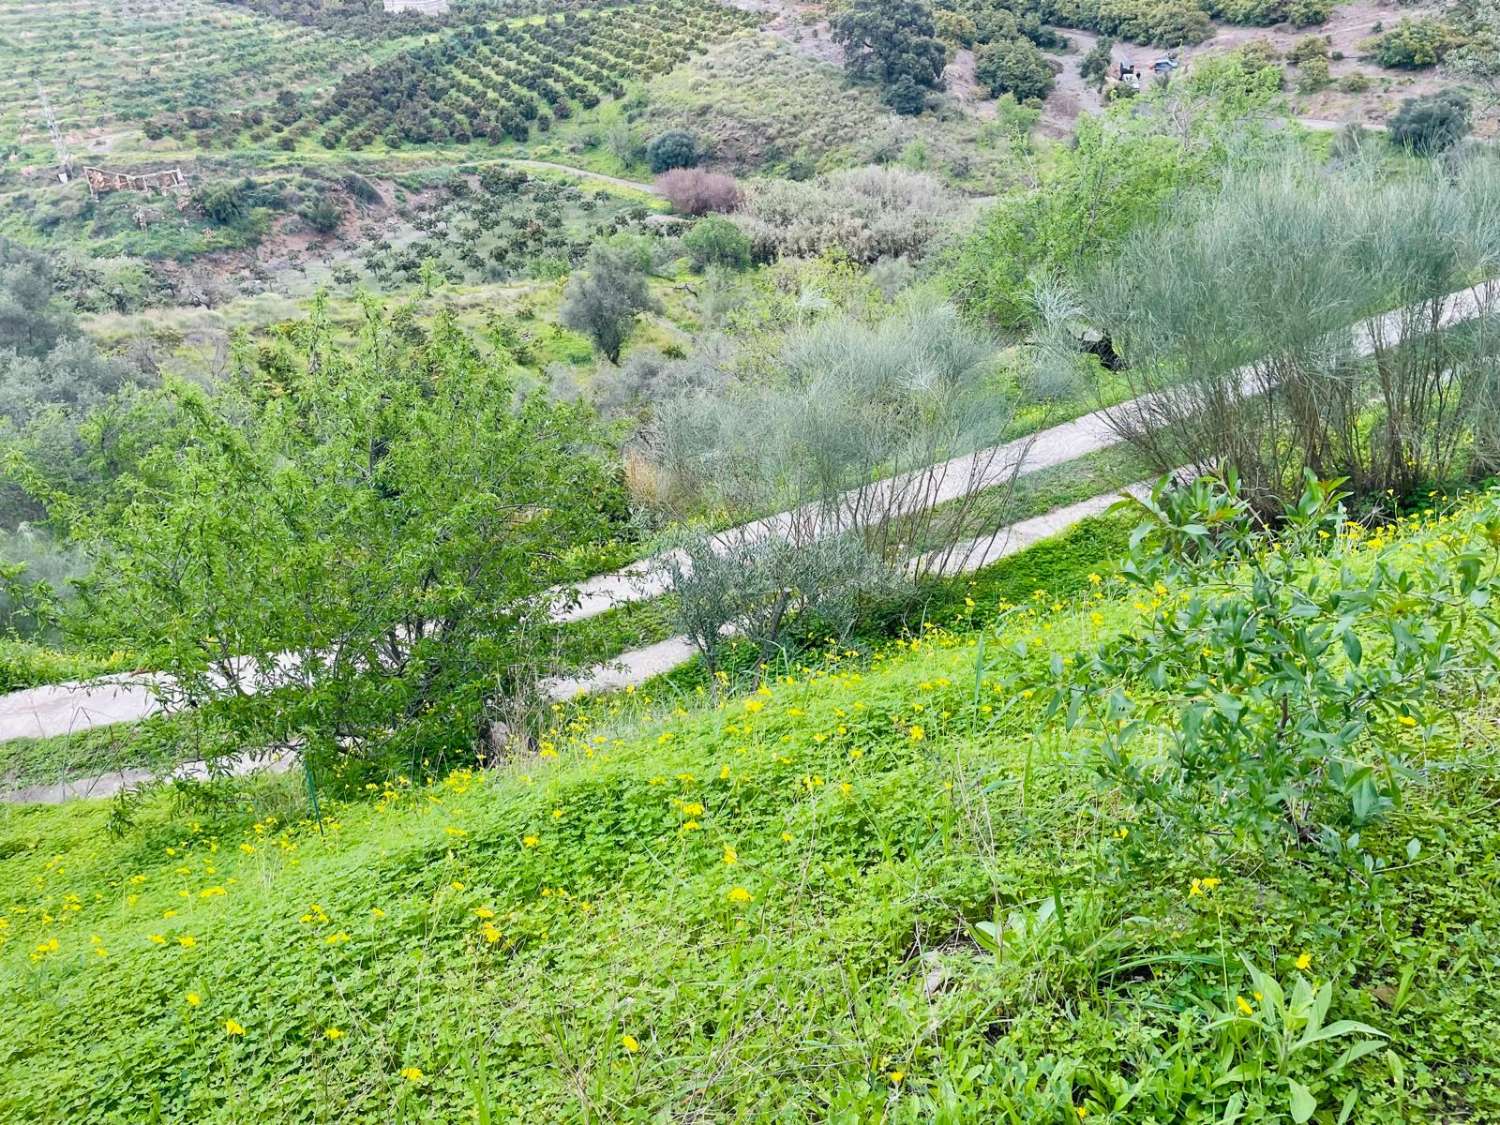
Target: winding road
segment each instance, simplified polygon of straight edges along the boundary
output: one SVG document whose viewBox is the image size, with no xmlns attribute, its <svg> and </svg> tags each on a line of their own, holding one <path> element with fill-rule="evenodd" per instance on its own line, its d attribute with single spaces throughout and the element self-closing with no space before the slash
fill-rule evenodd
<svg viewBox="0 0 1500 1125">
<path fill-rule="evenodd" d="M 847 493 L 863 504 L 874 490 L 876 510 L 884 510 L 879 499 L 917 476 L 925 479 L 915 501 L 920 508 L 937 506 L 970 490 L 1065 463 L 1120 442 L 1110 419 L 1149 413 L 1151 395 L 1140 397 L 1022 438 Z M 137 721 L 157 711 L 160 705 L 151 687 L 161 681 L 150 675 L 130 675 L 30 689 L 0 697 L 0 741 L 21 737 L 50 737 L 117 723 Z M 559 700 L 641 683 L 686 662 L 694 653 L 686 638 L 678 636 L 625 653 L 577 677 L 552 680 L 548 694 Z M 942 566 L 946 574 L 977 569 L 1105 509 L 1120 493 L 1112 492 L 1006 527 L 991 538 L 942 552 L 955 562 Z M 587 580 L 577 587 L 577 603 L 556 613 L 556 621 L 574 621 L 596 616 L 618 605 L 657 597 L 667 589 L 659 557 Z M 825 535 L 838 530 L 842 508 L 832 504 L 811 515 L 806 509 L 788 511 L 720 533 L 757 540 L 795 526 L 801 535 Z M 1446 327 L 1472 319 L 1490 305 L 1494 280 L 1449 295 L 1441 322 Z M 0 800 L 60 800 L 75 794 L 79 786 L 103 785 L 102 778 L 0 796 Z M 1361 353 L 1372 351 L 1376 339 L 1397 325 L 1406 310 L 1398 308 L 1364 327 L 1354 342 Z M 1240 375 L 1249 385 L 1255 374 L 1247 370 Z"/>
</svg>

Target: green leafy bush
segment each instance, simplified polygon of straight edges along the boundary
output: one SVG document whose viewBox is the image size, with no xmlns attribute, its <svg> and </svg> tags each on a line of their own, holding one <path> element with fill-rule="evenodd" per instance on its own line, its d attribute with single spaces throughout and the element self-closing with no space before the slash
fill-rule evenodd
<svg viewBox="0 0 1500 1125">
<path fill-rule="evenodd" d="M 1319 26 L 1327 22 L 1334 7 L 1332 0 L 1292 0 L 1287 6 L 1287 19 L 1294 27 L 1306 27 Z"/>
<path fill-rule="evenodd" d="M 1094 653 L 1052 663 L 1056 686 L 1049 713 L 1064 715 L 1069 730 L 1086 721 L 1094 739 L 1096 770 L 1123 791 L 1165 836 L 1185 831 L 1219 849 L 1315 842 L 1332 857 L 1369 872 L 1374 861 L 1359 854 L 1359 832 L 1400 805 L 1409 738 L 1439 725 L 1427 706 L 1441 682 L 1490 685 L 1500 670 L 1500 626 L 1475 614 L 1500 584 L 1500 521 L 1485 522 L 1478 546 L 1469 537 L 1416 559 L 1385 554 L 1371 567 L 1360 530 L 1345 523 L 1335 487 L 1308 475 L 1306 488 L 1273 533 L 1259 529 L 1231 474 L 1223 482 L 1203 479 L 1176 490 L 1160 483 L 1147 500 L 1126 500 L 1144 516 L 1122 570 L 1148 615 L 1141 627 Z M 1331 566 L 1317 564 L 1329 542 L 1339 544 Z"/>
<path fill-rule="evenodd" d="M 194 192 L 193 200 L 205 217 L 219 225 L 231 225 L 245 217 L 251 205 L 245 184 L 237 182 L 218 182 L 203 185 Z"/>
<path fill-rule="evenodd" d="M 341 181 L 346 190 L 358 201 L 364 203 L 377 203 L 381 201 L 380 192 L 372 182 L 357 172 L 350 171 L 343 174 Z"/>
<path fill-rule="evenodd" d="M 1079 74 L 1084 81 L 1097 88 L 1102 86 L 1108 74 L 1112 58 L 1113 39 L 1107 36 L 1100 38 L 1080 62 Z"/>
<path fill-rule="evenodd" d="M 1009 92 L 1019 100 L 1031 98 L 1045 99 L 1054 85 L 1054 75 L 1047 59 L 1037 47 L 1026 39 L 1011 39 L 992 42 L 978 49 L 975 55 L 975 76 L 995 97 Z"/>
<path fill-rule="evenodd" d="M 1287 55 L 1287 60 L 1294 65 L 1301 65 L 1314 59 L 1327 59 L 1329 55 L 1329 42 L 1321 36 L 1313 35 L 1307 35 L 1299 38 Z"/>
<path fill-rule="evenodd" d="M 1448 149 L 1464 138 L 1471 129 L 1470 104 L 1465 94 L 1455 90 L 1444 90 L 1432 94 L 1406 99 L 1388 124 L 1388 135 L 1393 143 L 1416 153 L 1429 154 Z"/>
<path fill-rule="evenodd" d="M 1228 22 L 1245 25 L 1265 27 L 1284 22 L 1286 18 L 1286 0 L 1216 0 L 1208 6 L 1213 15 Z"/>
<path fill-rule="evenodd" d="M 1305 61 L 1298 67 L 1297 80 L 1297 89 L 1299 93 L 1308 94 L 1314 93 L 1328 86 L 1331 81 L 1329 62 L 1326 57 L 1316 56 Z"/>
<path fill-rule="evenodd" d="M 328 194 L 324 193 L 317 196 L 300 210 L 299 214 L 313 231 L 322 234 L 329 234 L 338 229 L 342 219 L 342 214 L 336 203 Z"/>
<path fill-rule="evenodd" d="M 686 130 L 670 130 L 652 139 L 646 147 L 646 160 L 651 172 L 660 174 L 674 169 L 692 167 L 700 161 L 701 155 L 697 138 Z"/>
<path fill-rule="evenodd" d="M 1403 18 L 1396 25 L 1377 37 L 1373 43 L 1372 55 L 1379 65 L 1387 67 L 1413 69 L 1436 65 L 1459 42 L 1452 29 L 1444 20 L 1434 17 Z"/>
<path fill-rule="evenodd" d="M 1193 0 L 1099 0 L 1098 28 L 1104 33 L 1139 43 L 1150 43 L 1168 47 L 1196 44 L 1212 37 L 1212 23 L 1208 14 Z"/>
<path fill-rule="evenodd" d="M 882 101 L 896 113 L 903 116 L 914 116 L 919 114 L 926 108 L 928 92 L 909 75 L 902 74 L 886 88 L 882 95 Z"/>
<path fill-rule="evenodd" d="M 683 238 L 683 245 L 689 252 L 694 268 L 701 271 L 712 265 L 735 270 L 747 269 L 751 260 L 750 239 L 730 220 L 715 216 L 701 219 Z"/>
<path fill-rule="evenodd" d="M 641 312 L 657 307 L 648 287 L 643 257 L 634 246 L 599 243 L 591 250 L 584 270 L 574 273 L 569 279 L 559 316 L 562 323 L 586 335 L 600 352 L 612 363 L 618 362 L 622 347 Z"/>
<path fill-rule="evenodd" d="M 0 692 L 11 692 L 44 685 L 91 678 L 130 667 L 129 658 L 121 654 L 105 658 L 94 657 L 87 654 L 64 651 L 28 641 L 0 637 Z"/>
</svg>

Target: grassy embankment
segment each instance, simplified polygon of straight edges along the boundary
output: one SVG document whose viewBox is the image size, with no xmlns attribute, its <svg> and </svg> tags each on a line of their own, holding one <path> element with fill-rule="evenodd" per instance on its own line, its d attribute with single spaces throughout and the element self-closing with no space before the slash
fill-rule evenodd
<svg viewBox="0 0 1500 1125">
<path fill-rule="evenodd" d="M 1058 654 L 1091 647 L 1163 611 L 1107 579 L 1011 602 L 1040 575 L 1020 555 L 1007 599 L 979 583 L 954 607 L 962 626 L 935 626 L 856 661 L 811 661 L 747 697 L 637 708 L 630 699 L 563 712 L 540 757 L 422 788 L 398 782 L 310 821 L 294 778 L 244 789 L 193 812 L 157 799 L 118 840 L 106 834 L 107 808 L 85 805 L 0 811 L 0 996 L 9 1029 L 0 1046 L 0 1117 L 9 1120 L 642 1120 L 667 1107 L 717 1118 L 1064 1121 L 1221 1119 L 1231 1100 L 1286 1114 L 1286 1077 L 1304 1084 L 1330 1122 L 1351 1096 L 1350 1121 L 1481 1120 L 1500 1113 L 1500 1044 L 1488 1015 L 1500 973 L 1494 703 L 1446 684 L 1441 713 L 1402 735 L 1408 772 L 1403 803 L 1363 833 L 1362 847 L 1389 866 L 1375 881 L 1348 878 L 1309 849 L 1275 857 L 1257 848 L 1157 832 L 1119 792 L 1098 783 L 1080 749 L 1024 690 Z M 1336 1066 L 1348 1038 L 1325 1041 L 1281 1059 L 1265 982 L 1248 979 L 1244 958 L 1293 990 L 1298 979 L 1331 986 L 1328 1019 L 1357 1019 L 1386 1033 L 1369 1055 Z M 1328 567 L 1400 566 L 1446 539 L 1483 548 L 1485 529 L 1469 516 L 1408 526 L 1407 537 L 1331 543 Z M 998 956 L 973 940 L 974 923 L 1013 915 Z"/>
</svg>

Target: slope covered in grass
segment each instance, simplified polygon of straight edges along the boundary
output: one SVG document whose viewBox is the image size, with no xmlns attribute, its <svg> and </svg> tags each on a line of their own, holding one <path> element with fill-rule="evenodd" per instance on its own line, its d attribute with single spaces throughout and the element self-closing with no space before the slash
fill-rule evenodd
<svg viewBox="0 0 1500 1125">
<path fill-rule="evenodd" d="M 1285 1119 L 1306 1112 L 1358 1121 L 1481 1120 L 1500 1114 L 1500 1047 L 1491 1018 L 1500 969 L 1500 833 L 1493 700 L 1452 683 L 1401 726 L 1403 801 L 1362 833 L 1365 875 L 1301 848 L 1282 854 L 1165 831 L 1090 768 L 1081 730 L 1068 735 L 1043 702 L 1055 661 L 1147 626 L 1195 591 L 1131 593 L 1109 576 L 1068 595 L 1037 589 L 1020 607 L 979 588 L 968 628 L 932 627 L 856 662 L 830 656 L 751 695 L 650 717 L 604 706 L 565 711 L 535 757 L 425 787 L 398 782 L 310 819 L 298 781 L 154 799 L 114 838 L 107 805 L 0 810 L 0 1119 L 38 1121 L 833 1119 L 843 1121 L 1128 1121 Z M 1473 549 L 1494 564 L 1492 497 L 1443 520 L 1415 520 L 1398 536 L 1334 538 L 1320 574 L 1353 584 L 1435 553 Z M 1303 1044 L 1305 1025 L 1280 1033 L 1277 981 L 1292 1005 L 1326 1003 L 1326 1017 L 1373 1027 Z M 1453 641 L 1480 623 L 1460 614 Z"/>
</svg>

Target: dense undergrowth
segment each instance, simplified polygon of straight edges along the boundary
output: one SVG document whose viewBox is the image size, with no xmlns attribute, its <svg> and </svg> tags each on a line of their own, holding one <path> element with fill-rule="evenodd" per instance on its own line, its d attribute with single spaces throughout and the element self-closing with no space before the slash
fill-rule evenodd
<svg viewBox="0 0 1500 1125">
<path fill-rule="evenodd" d="M 1237 1105 L 1249 1121 L 1316 1112 L 1327 1120 L 1482 1120 L 1500 1111 L 1500 1062 L 1487 1016 L 1497 977 L 1495 708 L 1485 697 L 1444 691 L 1443 708 L 1394 726 L 1403 764 L 1402 798 L 1359 842 L 1374 866 L 1344 865 L 1311 848 L 1274 849 L 1155 833 L 1128 790 L 1096 782 L 1080 736 L 1063 734 L 1031 687 L 1055 660 L 1144 627 L 1170 611 L 1086 575 L 1076 593 L 1038 589 L 1021 606 L 976 589 L 971 630 L 932 625 L 859 661 L 828 660 L 779 676 L 756 694 L 644 717 L 598 705 L 563 710 L 534 757 L 423 788 L 400 780 L 312 818 L 297 780 L 159 796 L 113 838 L 103 804 L 0 812 L 0 992 L 9 1027 L 0 1050 L 0 1117 L 11 1120 L 649 1120 L 668 1110 L 724 1118 L 1059 1121 L 1220 1119 Z M 1406 536 L 1338 536 L 1318 574 L 1350 580 L 1442 551 L 1492 553 L 1492 496 L 1451 518 L 1409 520 Z M 1331 1038 L 1312 1037 L 1304 1020 L 1317 1008 Z"/>
</svg>

